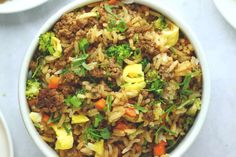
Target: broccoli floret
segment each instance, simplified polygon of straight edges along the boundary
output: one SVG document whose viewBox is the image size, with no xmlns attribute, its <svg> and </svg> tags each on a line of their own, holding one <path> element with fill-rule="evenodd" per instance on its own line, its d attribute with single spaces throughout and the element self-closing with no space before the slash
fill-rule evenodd
<svg viewBox="0 0 236 157">
<path fill-rule="evenodd" d="M 51 55 L 57 58 L 61 57 L 62 53 L 62 47 L 59 39 L 54 36 L 56 35 L 52 32 L 47 32 L 45 33 L 40 35 L 39 40 L 39 51 L 43 52 L 46 55 L 50 54 Z"/>
<path fill-rule="evenodd" d="M 34 79 L 29 79 L 31 80 L 27 80 L 26 89 L 26 95 L 27 99 L 30 99 L 38 95 L 39 93 L 39 91 L 41 87 L 40 87 L 41 85 L 38 81 Z"/>
<path fill-rule="evenodd" d="M 111 46 L 106 50 L 106 54 L 110 57 L 115 57 L 118 64 L 122 65 L 124 59 L 125 59 L 131 56 L 132 52 L 131 50 L 132 50 L 129 45 L 130 44 L 122 44 L 120 45 L 115 45 Z"/>
</svg>

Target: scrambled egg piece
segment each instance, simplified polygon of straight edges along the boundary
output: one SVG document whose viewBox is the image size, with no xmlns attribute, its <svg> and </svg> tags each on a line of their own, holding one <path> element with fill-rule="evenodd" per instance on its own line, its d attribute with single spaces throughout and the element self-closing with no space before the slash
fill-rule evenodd
<svg viewBox="0 0 236 157">
<path fill-rule="evenodd" d="M 72 115 L 72 124 L 84 123 L 89 121 L 89 118 L 86 116 L 81 114 L 79 115 Z"/>
<path fill-rule="evenodd" d="M 59 39 L 55 37 L 52 37 L 51 40 L 52 47 L 54 48 L 54 53 L 53 51 L 52 55 L 57 58 L 61 57 L 62 53 L 62 47 Z"/>
<path fill-rule="evenodd" d="M 42 119 L 42 115 L 39 113 L 35 112 L 31 112 L 29 116 L 30 116 L 31 120 L 35 123 L 40 123 Z"/>
<path fill-rule="evenodd" d="M 54 126 L 51 127 L 54 129 L 54 130 L 56 134 L 57 138 L 57 139 L 55 147 L 56 150 L 62 150 L 71 149 L 73 146 L 74 139 L 73 138 L 72 132 L 68 133 L 64 128 L 58 128 L 58 127 L 54 125 Z"/>
<path fill-rule="evenodd" d="M 139 91 L 143 89 L 146 85 L 144 78 L 144 72 L 142 70 L 142 65 L 140 64 L 130 64 L 132 65 L 127 65 L 123 70 L 122 79 L 124 80 L 125 84 L 122 85 L 122 88 L 128 91 L 130 91 L 134 90 Z"/>
<path fill-rule="evenodd" d="M 177 42 L 179 38 L 179 27 L 178 27 L 174 24 L 169 21 L 168 20 L 169 29 L 164 29 L 162 32 L 162 37 L 165 38 L 166 42 L 165 45 L 166 47 L 170 47 L 174 46 Z"/>
<path fill-rule="evenodd" d="M 88 148 L 94 151 L 95 153 L 95 157 L 103 157 L 104 155 L 104 140 L 101 140 L 93 144 L 92 143 L 88 143 Z"/>
</svg>

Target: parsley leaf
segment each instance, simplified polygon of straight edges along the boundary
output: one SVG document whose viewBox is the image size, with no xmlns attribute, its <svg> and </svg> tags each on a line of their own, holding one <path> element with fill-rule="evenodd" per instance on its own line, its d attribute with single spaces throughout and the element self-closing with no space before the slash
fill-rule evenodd
<svg viewBox="0 0 236 157">
<path fill-rule="evenodd" d="M 83 104 L 83 100 L 78 98 L 76 97 L 78 96 L 69 96 L 64 100 L 66 104 L 66 105 L 76 108 L 82 107 L 80 106 Z"/>
<path fill-rule="evenodd" d="M 118 18 L 118 16 L 112 12 L 112 8 L 114 8 L 110 5 L 105 5 L 104 8 L 106 12 L 107 12 L 116 18 Z"/>
<path fill-rule="evenodd" d="M 111 134 L 108 128 L 102 128 L 104 129 L 100 129 L 100 134 L 103 139 L 109 139 L 111 135 Z"/>
<path fill-rule="evenodd" d="M 85 141 L 91 140 L 92 141 L 99 141 L 101 139 L 109 139 L 111 135 L 111 134 L 108 128 L 98 129 L 94 128 L 91 126 L 89 126 L 86 130 L 84 134 L 85 136 Z"/>
<path fill-rule="evenodd" d="M 83 53 L 87 53 L 86 52 L 89 46 L 89 42 L 88 41 L 86 38 L 84 38 L 80 40 L 79 43 L 79 50 L 83 52 Z"/>
<path fill-rule="evenodd" d="M 93 126 L 96 128 L 98 127 L 104 118 L 104 116 L 103 115 L 99 113 L 99 114 L 96 115 L 95 118 Z"/>
<path fill-rule="evenodd" d="M 147 111 L 147 109 L 146 109 L 140 105 L 138 104 L 134 104 L 135 109 L 136 109 L 140 112 L 146 113 Z"/>
</svg>

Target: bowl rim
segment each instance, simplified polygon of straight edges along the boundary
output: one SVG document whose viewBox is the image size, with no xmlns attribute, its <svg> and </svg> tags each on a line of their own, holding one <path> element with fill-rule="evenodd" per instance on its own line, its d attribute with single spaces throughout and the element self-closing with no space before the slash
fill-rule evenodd
<svg viewBox="0 0 236 157">
<path fill-rule="evenodd" d="M 133 0 L 134 3 L 136 3 L 147 6 L 159 12 L 175 23 L 180 29 L 188 38 L 191 42 L 195 50 L 196 55 L 200 63 L 201 69 L 202 69 L 203 79 L 202 104 L 201 109 L 196 118 L 193 125 L 184 138 L 178 145 L 170 154 L 171 157 L 181 157 L 192 144 L 196 138 L 200 131 L 206 118 L 207 113 L 209 105 L 210 95 L 210 79 L 208 70 L 208 66 L 204 54 L 204 52 L 200 44 L 195 35 L 190 28 L 184 21 L 181 16 L 176 14 L 173 10 L 160 1 L 138 0 Z M 75 9 L 89 4 L 95 2 L 102 1 L 100 0 L 78 0 L 73 2 L 72 2 L 65 6 L 56 13 L 49 18 L 43 25 L 35 36 L 30 45 L 24 57 L 19 77 L 18 88 L 18 97 L 20 108 L 21 115 L 23 119 L 26 128 L 29 134 L 35 143 L 45 156 L 58 157 L 57 153 L 45 142 L 44 142 L 35 128 L 29 116 L 29 108 L 26 101 L 25 92 L 26 85 L 25 83 L 27 79 L 28 67 L 32 57 L 38 44 L 38 37 L 43 33 L 49 30 L 62 15 Z"/>
</svg>

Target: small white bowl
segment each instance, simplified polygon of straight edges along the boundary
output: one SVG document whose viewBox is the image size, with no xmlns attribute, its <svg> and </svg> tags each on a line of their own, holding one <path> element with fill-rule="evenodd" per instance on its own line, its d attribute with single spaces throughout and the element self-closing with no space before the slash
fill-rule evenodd
<svg viewBox="0 0 236 157">
<path fill-rule="evenodd" d="M 194 34 L 185 22 L 181 18 L 180 16 L 177 16 L 175 12 L 168 8 L 159 1 L 141 0 L 134 0 L 133 2 L 145 5 L 159 12 L 167 17 L 177 24 L 180 28 L 186 35 L 191 42 L 195 49 L 198 58 L 200 62 L 203 74 L 203 84 L 202 103 L 202 107 L 200 111 L 195 120 L 194 124 L 183 140 L 180 143 L 170 154 L 171 157 L 179 157 L 184 154 L 184 153 L 190 146 L 196 138 L 199 133 L 201 129 L 207 114 L 208 107 L 210 95 L 210 83 L 208 69 L 205 58 L 204 57 L 204 53 L 199 43 Z M 65 13 L 94 2 L 101 1 L 99 0 L 77 0 L 64 7 L 60 10 L 54 15 L 44 24 L 36 35 L 31 44 L 25 56 L 21 70 L 19 82 L 19 96 L 20 108 L 23 119 L 26 127 L 30 135 L 33 139 L 36 144 L 46 156 L 51 157 L 56 157 L 58 156 L 55 151 L 44 142 L 35 128 L 29 116 L 29 107 L 28 107 L 25 95 L 26 83 L 29 64 L 33 55 L 38 44 L 38 39 L 41 34 L 49 30 L 61 16 Z"/>
</svg>

